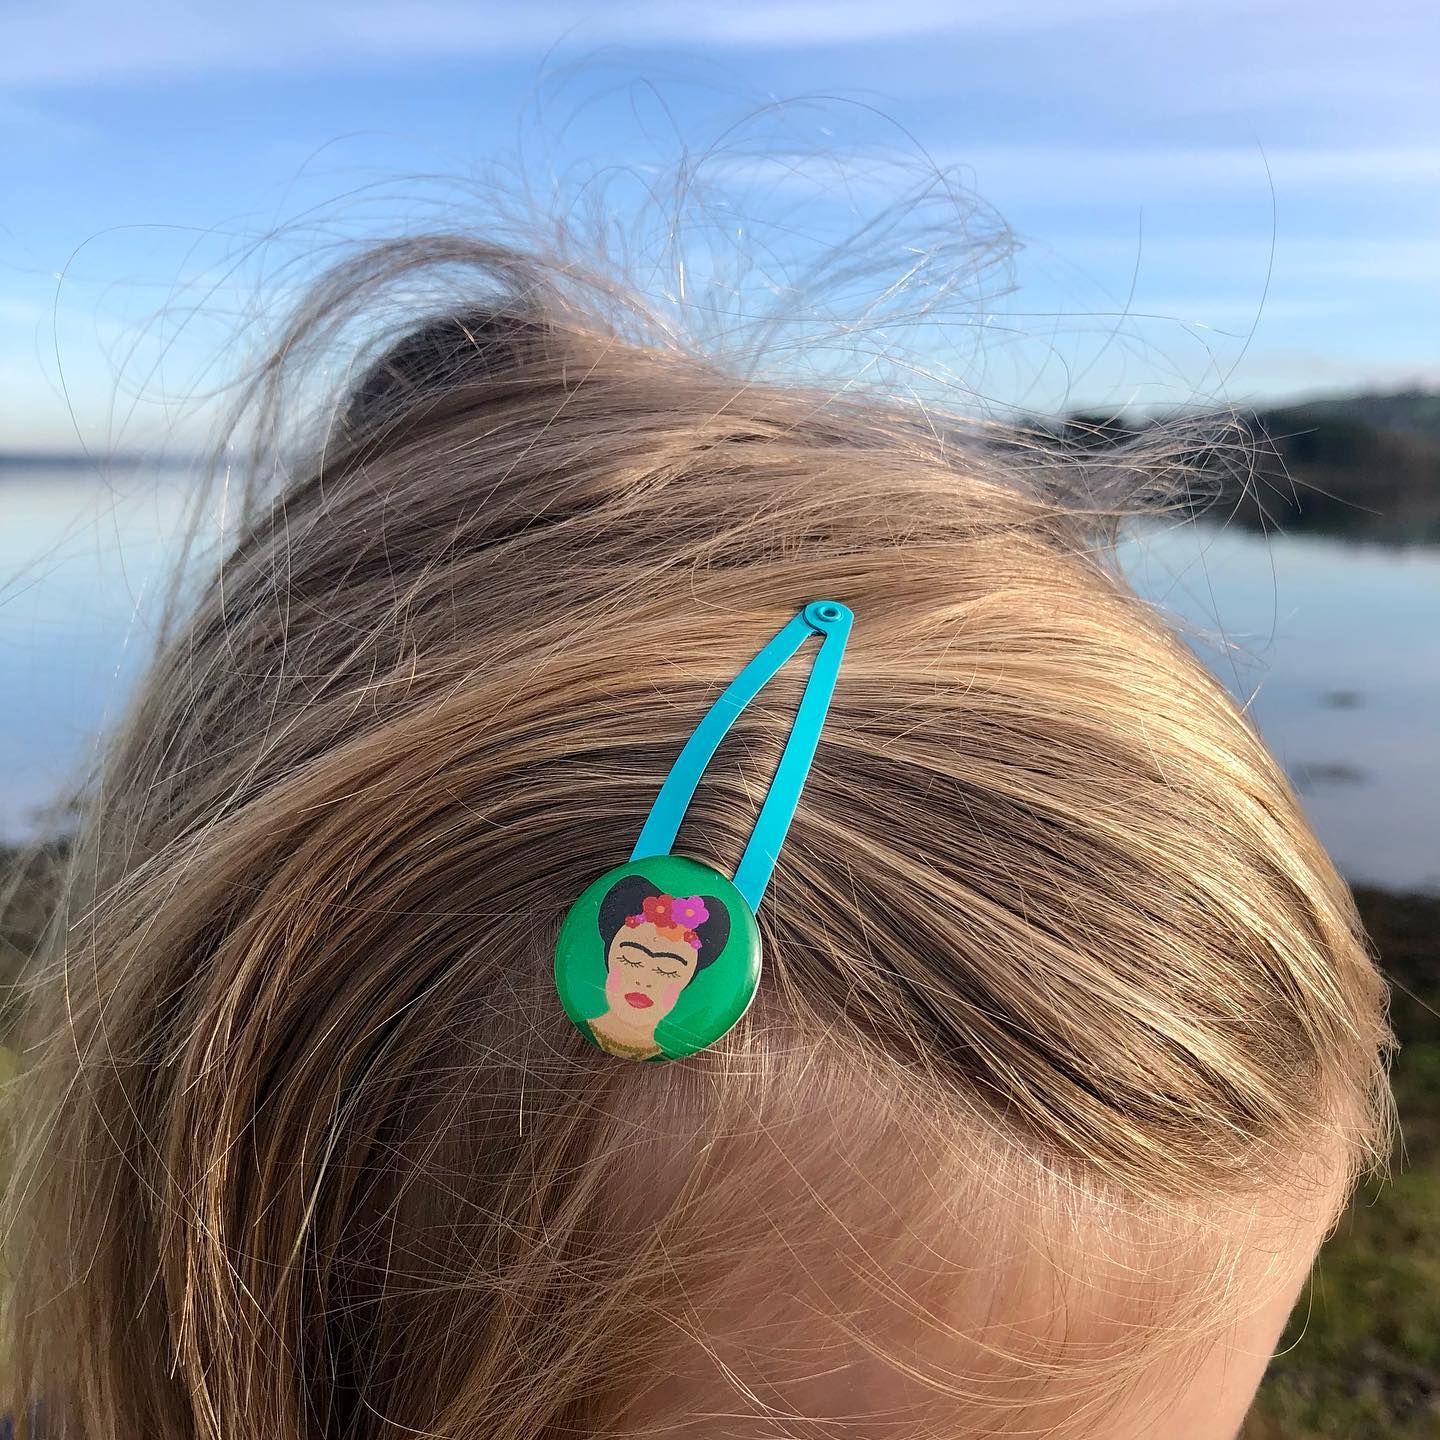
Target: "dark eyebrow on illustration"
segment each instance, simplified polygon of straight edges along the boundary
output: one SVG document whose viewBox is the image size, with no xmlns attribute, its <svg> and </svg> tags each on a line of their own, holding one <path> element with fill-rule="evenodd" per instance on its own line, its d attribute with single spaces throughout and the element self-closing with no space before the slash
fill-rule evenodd
<svg viewBox="0 0 1440 1440">
<path fill-rule="evenodd" d="M 628 939 L 621 941 L 621 948 L 632 947 L 640 950 L 652 959 L 667 959 L 683 965 L 688 963 L 685 958 L 676 953 L 663 951 L 657 952 L 649 949 L 638 941 Z"/>
</svg>

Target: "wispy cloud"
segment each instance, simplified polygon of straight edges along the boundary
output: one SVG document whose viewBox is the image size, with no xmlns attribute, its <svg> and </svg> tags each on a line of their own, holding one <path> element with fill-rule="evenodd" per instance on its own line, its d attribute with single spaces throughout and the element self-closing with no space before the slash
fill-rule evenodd
<svg viewBox="0 0 1440 1440">
<path fill-rule="evenodd" d="M 1430 295 L 1440 293 L 1440 268 L 1436 242 L 1418 238 L 1342 235 L 1312 231 L 1297 239 L 1283 232 L 1277 237 L 1277 273 L 1291 288 L 1337 283 L 1354 290 L 1361 285 L 1373 300 L 1371 285 L 1417 287 Z M 1269 236 L 1258 234 L 1185 238 L 1173 235 L 1147 239 L 1098 234 L 1067 236 L 1061 248 L 1069 261 L 1130 268 L 1139 257 L 1147 273 L 1203 275 L 1209 280 L 1242 278 L 1258 284 L 1263 280 L 1269 252 Z"/>
<path fill-rule="evenodd" d="M 1271 177 L 1277 186 L 1304 187 L 1428 183 L 1440 182 L 1440 146 L 1264 146 L 1257 144 L 1204 147 L 1065 147 L 1041 146 L 985 147 L 958 157 L 979 172 L 1026 176 L 1043 184 L 1049 194 L 1057 188 L 1174 190 L 1201 187 L 1210 190 L 1263 187 Z"/>
<path fill-rule="evenodd" d="M 333 67 L 356 61 L 382 64 L 425 57 L 500 56 L 619 43 L 813 50 L 970 32 L 1001 33 L 1137 18 L 1182 9 L 1179 0 L 959 0 L 790 0 L 786 3 L 746 0 L 708 6 L 680 5 L 671 0 L 636 0 L 600 5 L 580 0 L 533 0 L 522 7 L 426 0 L 404 5 L 323 0 L 305 6 L 264 0 L 245 5 L 204 6 L 160 0 L 148 4 L 141 24 L 130 9 L 96 0 L 59 0 L 52 4 L 8 8 L 0 14 L 0 82 L 30 87 L 181 73 L 272 71 Z M 1249 0 L 1249 9 L 1268 8 L 1267 0 Z M 1241 7 L 1241 0 L 1226 0 L 1225 9 Z"/>
<path fill-rule="evenodd" d="M 923 180 L 929 163 L 975 186 L 982 194 L 1063 202 L 1120 198 L 1140 201 L 1206 193 L 1264 194 L 1272 183 L 1278 193 L 1301 189 L 1429 185 L 1440 183 L 1440 146 L 1265 146 L 1259 145 L 1130 147 L 1099 144 L 1057 146 L 1052 144 L 982 145 L 951 151 L 931 151 L 923 169 L 910 157 L 785 154 L 720 159 L 713 165 L 716 178 L 817 189 L 835 184 L 886 191 Z"/>
<path fill-rule="evenodd" d="M 37 139 L 52 142 L 65 142 L 88 138 L 94 135 L 94 128 L 58 111 L 55 107 L 21 99 L 15 96 L 0 96 L 0 134 L 13 143 L 22 138 L 27 146 L 33 147 Z"/>
</svg>

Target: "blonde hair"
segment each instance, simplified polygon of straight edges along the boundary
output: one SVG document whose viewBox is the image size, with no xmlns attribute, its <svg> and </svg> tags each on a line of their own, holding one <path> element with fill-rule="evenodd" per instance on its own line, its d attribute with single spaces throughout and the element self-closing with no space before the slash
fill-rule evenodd
<svg viewBox="0 0 1440 1440">
<path fill-rule="evenodd" d="M 503 1440 L 613 1433 L 836 1434 L 813 1382 L 819 1360 L 845 1352 L 933 1393 L 947 1434 L 1080 1433 L 1144 1360 L 1214 1334 L 1244 1300 L 1233 1214 L 1288 1220 L 1314 1202 L 1328 1215 L 1388 1144 L 1385 996 L 1348 896 L 1251 724 L 1092 543 L 1112 514 L 1075 456 L 868 397 L 747 379 L 577 301 L 575 277 L 514 251 L 444 236 L 385 247 L 333 276 L 278 346 L 267 384 L 359 295 L 441 263 L 485 276 L 466 301 L 386 342 L 272 502 L 251 507 L 242 536 L 160 656 L 109 759 L 37 997 L 11 1228 L 16 1257 L 17 1409 L 36 1401 L 85 1440 L 427 1435 Z M 555 1001 L 550 960 L 560 917 L 585 884 L 624 858 L 668 765 L 716 691 L 800 603 L 824 594 L 859 616 L 814 770 L 761 917 L 767 969 L 751 1014 L 714 1049 L 670 1065 L 621 1064 L 586 1045 Z M 737 723 L 683 826 L 678 849 L 732 867 L 742 850 L 804 678 L 783 676 Z"/>
</svg>

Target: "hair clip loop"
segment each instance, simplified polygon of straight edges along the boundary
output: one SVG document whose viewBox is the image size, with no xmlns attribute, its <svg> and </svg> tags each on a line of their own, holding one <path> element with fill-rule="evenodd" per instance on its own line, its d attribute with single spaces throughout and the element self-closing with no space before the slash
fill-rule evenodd
<svg viewBox="0 0 1440 1440">
<path fill-rule="evenodd" d="M 848 608 L 834 601 L 815 601 L 805 607 L 747 664 L 712 705 L 680 752 L 659 792 L 633 849 L 632 861 L 669 853 L 703 773 L 734 721 L 813 633 L 824 637 L 776 772 L 735 876 L 735 885 L 754 911 L 758 908 L 786 837 L 823 728 L 853 617 Z"/>
</svg>

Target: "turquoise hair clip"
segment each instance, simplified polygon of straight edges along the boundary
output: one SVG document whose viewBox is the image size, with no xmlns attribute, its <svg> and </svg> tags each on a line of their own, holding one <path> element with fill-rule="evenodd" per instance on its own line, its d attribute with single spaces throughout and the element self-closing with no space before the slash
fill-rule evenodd
<svg viewBox="0 0 1440 1440">
<path fill-rule="evenodd" d="M 710 707 L 680 752 L 655 799 L 628 861 L 597 878 L 571 906 L 562 925 L 555 956 L 555 982 L 566 1014 L 588 1040 L 611 1055 L 632 1060 L 673 1060 L 713 1045 L 740 1020 L 755 996 L 762 964 L 757 912 L 787 835 L 820 738 L 854 616 L 844 604 L 823 599 L 808 604 L 761 649 Z M 785 664 L 816 634 L 822 638 L 782 756 L 733 880 L 705 862 L 671 853 L 679 828 L 707 766 L 735 720 Z"/>
</svg>

